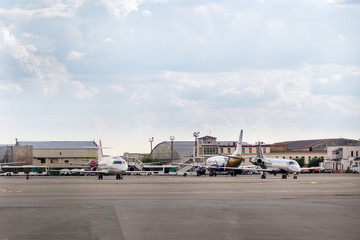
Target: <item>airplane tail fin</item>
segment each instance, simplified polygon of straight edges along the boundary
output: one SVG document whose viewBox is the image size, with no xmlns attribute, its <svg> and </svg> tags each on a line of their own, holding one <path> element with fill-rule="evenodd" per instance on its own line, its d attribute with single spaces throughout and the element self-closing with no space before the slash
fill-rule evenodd
<svg viewBox="0 0 360 240">
<path fill-rule="evenodd" d="M 103 150 L 101 140 L 99 140 L 99 144 L 98 155 L 98 161 L 100 161 L 103 157 Z"/>
<path fill-rule="evenodd" d="M 241 155 L 242 153 L 242 143 L 243 133 L 243 129 L 241 129 L 240 133 L 239 138 L 236 149 L 234 153 L 231 155 L 234 156 Z"/>
<path fill-rule="evenodd" d="M 261 146 L 261 142 L 259 141 L 257 148 L 257 158 L 264 159 L 264 157 Z"/>
</svg>

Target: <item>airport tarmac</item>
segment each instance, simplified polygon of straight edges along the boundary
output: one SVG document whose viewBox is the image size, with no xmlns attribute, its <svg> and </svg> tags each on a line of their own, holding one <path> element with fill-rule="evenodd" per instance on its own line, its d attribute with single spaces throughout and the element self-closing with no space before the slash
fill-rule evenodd
<svg viewBox="0 0 360 240">
<path fill-rule="evenodd" d="M 166 176 L 127 176 L 122 180 L 115 180 L 115 176 L 105 176 L 103 180 L 97 180 L 97 176 L 89 177 L 59 177 L 33 176 L 28 180 L 23 176 L 0 177 L 0 240 L 26 239 L 112 239 L 140 240 L 147 239 L 292 239 L 360 239 L 360 174 L 301 174 L 297 180 L 291 178 L 283 179 L 279 176 L 270 176 L 266 179 L 260 179 L 260 175 L 240 175 L 236 177 L 224 176 L 213 177 L 205 176 L 198 177 Z"/>
</svg>

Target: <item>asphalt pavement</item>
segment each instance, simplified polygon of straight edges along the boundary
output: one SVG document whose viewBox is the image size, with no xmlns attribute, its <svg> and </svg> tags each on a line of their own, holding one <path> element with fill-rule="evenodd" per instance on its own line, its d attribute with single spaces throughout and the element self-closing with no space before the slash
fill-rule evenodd
<svg viewBox="0 0 360 240">
<path fill-rule="evenodd" d="M 297 180 L 291 178 L 283 179 L 278 176 L 270 176 L 266 179 L 260 179 L 260 175 L 240 175 L 236 177 L 224 176 L 213 177 L 205 176 L 198 177 L 166 176 L 128 176 L 121 180 L 115 180 L 115 176 L 105 176 L 103 180 L 97 180 L 96 176 L 72 177 L 31 176 L 29 180 L 22 176 L 0 177 L 0 240 L 25 239 L 111 239 L 141 240 L 146 239 L 301 239 L 360 239 L 360 174 L 301 174 Z"/>
</svg>

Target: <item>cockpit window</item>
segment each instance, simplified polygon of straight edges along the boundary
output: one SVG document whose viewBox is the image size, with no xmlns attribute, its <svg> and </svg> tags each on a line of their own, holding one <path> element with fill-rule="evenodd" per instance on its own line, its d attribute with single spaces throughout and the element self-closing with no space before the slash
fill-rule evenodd
<svg viewBox="0 0 360 240">
<path fill-rule="evenodd" d="M 289 164 L 287 165 L 295 165 L 295 162 L 291 161 L 287 163 Z"/>
<path fill-rule="evenodd" d="M 113 164 L 123 164 L 123 162 L 121 161 L 114 161 Z"/>
</svg>

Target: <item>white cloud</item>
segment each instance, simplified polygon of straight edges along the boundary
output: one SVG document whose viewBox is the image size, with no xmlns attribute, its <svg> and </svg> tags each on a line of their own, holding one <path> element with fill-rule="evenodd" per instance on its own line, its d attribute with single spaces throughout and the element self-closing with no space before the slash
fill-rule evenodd
<svg viewBox="0 0 360 240">
<path fill-rule="evenodd" d="M 122 19 L 128 16 L 130 13 L 138 11 L 138 7 L 142 2 L 143 4 L 144 0 L 100 0 L 106 7 L 109 13 L 114 17 Z"/>
<path fill-rule="evenodd" d="M 360 103 L 359 98 L 350 97 L 346 96 L 327 96 L 323 98 L 322 99 L 322 103 L 323 102 L 328 106 L 335 112 L 347 115 L 350 117 L 353 116 L 360 116 Z"/>
<path fill-rule="evenodd" d="M 185 108 L 194 107 L 194 106 L 199 104 L 199 102 L 197 101 L 192 100 L 188 99 L 177 98 L 173 98 L 171 101 L 171 104 L 174 106 L 181 108 Z"/>
<path fill-rule="evenodd" d="M 264 89 L 260 87 L 247 87 L 243 89 L 245 90 L 243 91 L 249 92 L 255 94 L 256 97 L 259 97 L 263 95 L 264 93 Z"/>
<path fill-rule="evenodd" d="M 234 95 L 240 95 L 241 93 L 239 90 L 233 87 L 231 88 L 224 89 L 218 94 L 221 95 L 225 95 L 229 94 Z"/>
<path fill-rule="evenodd" d="M 71 60 L 78 60 L 82 58 L 82 56 L 86 55 L 83 53 L 77 52 L 79 51 L 71 50 L 68 55 L 66 59 Z"/>
<path fill-rule="evenodd" d="M 88 98 L 95 96 L 98 92 L 98 90 L 92 87 L 88 91 L 85 86 L 82 82 L 78 81 L 72 81 L 71 83 L 74 88 L 74 96 L 79 99 L 83 99 Z"/>
<path fill-rule="evenodd" d="M 318 81 L 319 82 L 323 84 L 325 84 L 329 82 L 328 78 L 322 77 L 324 78 L 319 78 Z"/>
<path fill-rule="evenodd" d="M 7 83 L 0 81 L 0 91 L 14 93 L 19 93 L 23 91 L 23 89 L 17 84 Z"/>
<path fill-rule="evenodd" d="M 345 41 L 346 40 L 344 36 L 340 33 L 339 33 L 337 37 L 338 40 L 341 41 Z"/>
<path fill-rule="evenodd" d="M 337 75 L 333 75 L 331 78 L 331 80 L 336 81 L 341 81 L 342 79 L 342 75 L 340 74 L 335 74 Z"/>
<path fill-rule="evenodd" d="M 153 14 L 148 10 L 143 10 L 142 13 L 144 16 L 149 16 Z"/>
<path fill-rule="evenodd" d="M 35 83 L 40 85 L 44 93 L 54 95 L 58 93 L 59 84 L 67 82 L 70 76 L 67 72 L 65 66 L 57 61 L 54 56 L 42 55 L 37 53 L 37 49 L 32 45 L 22 45 L 10 32 L 7 28 L 3 27 L 0 30 L 2 37 L 3 43 L 7 46 L 9 54 L 10 54 L 18 61 L 22 68 L 24 72 L 30 76 L 29 80 Z"/>
<path fill-rule="evenodd" d="M 360 5 L 360 1 L 356 0 L 327 0 L 329 4 L 336 5 L 344 6 L 348 5 L 352 5 L 357 6 L 355 5 Z"/>
<path fill-rule="evenodd" d="M 36 9 L 32 9 L 14 8 L 9 10 L 0 8 L 0 17 L 4 17 L 7 19 L 11 18 L 17 21 L 24 21 L 30 18 L 51 18 L 55 17 L 68 18 L 73 17 L 77 9 L 83 4 L 84 0 L 70 0 L 65 3 L 61 1 L 52 1 L 42 2 L 40 6 L 44 4 L 49 6 Z"/>
<path fill-rule="evenodd" d="M 106 38 L 103 40 L 108 43 L 110 43 L 114 42 L 112 38 L 110 37 Z"/>
<path fill-rule="evenodd" d="M 123 86 L 120 84 L 111 84 L 111 88 L 116 91 L 119 92 L 123 92 L 124 90 Z"/>
</svg>

